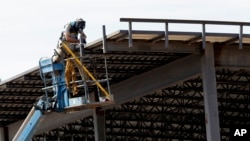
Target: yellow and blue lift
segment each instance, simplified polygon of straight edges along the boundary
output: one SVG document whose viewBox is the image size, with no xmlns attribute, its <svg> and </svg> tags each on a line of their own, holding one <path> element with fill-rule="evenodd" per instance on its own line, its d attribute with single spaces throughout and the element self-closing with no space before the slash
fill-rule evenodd
<svg viewBox="0 0 250 141">
<path fill-rule="evenodd" d="M 65 67 L 64 62 L 57 62 L 53 61 L 53 57 L 51 58 L 42 58 L 39 60 L 40 72 L 40 76 L 44 83 L 44 88 L 41 89 L 45 91 L 45 94 L 39 98 L 37 103 L 33 107 L 26 118 L 13 139 L 13 140 L 18 141 L 26 141 L 31 140 L 36 131 L 37 128 L 41 122 L 42 116 L 47 114 L 51 112 L 64 112 L 68 114 L 73 111 L 86 109 L 100 107 L 106 105 L 113 104 L 113 98 L 110 92 L 109 83 L 109 79 L 107 73 L 107 67 L 106 58 L 105 58 L 106 75 L 106 79 L 101 80 L 97 80 L 91 72 L 86 67 L 81 60 L 82 56 L 82 47 L 85 47 L 80 45 L 80 58 L 71 50 L 66 42 L 61 42 L 60 46 L 62 50 L 66 53 L 69 58 L 65 60 L 70 59 L 78 66 L 79 71 L 83 71 L 90 79 L 78 80 L 73 80 L 69 83 L 72 83 L 76 84 L 81 83 L 75 87 L 84 87 L 85 92 L 84 96 L 75 97 L 71 97 L 71 93 L 68 88 L 66 83 L 65 76 Z M 98 98 L 101 100 L 95 101 L 89 99 L 88 85 L 96 85 L 98 90 Z M 108 83 L 106 89 L 100 84 L 104 82 Z M 49 91 L 53 91 L 53 95 L 49 95 Z M 59 55 L 56 52 L 55 55 Z"/>
</svg>

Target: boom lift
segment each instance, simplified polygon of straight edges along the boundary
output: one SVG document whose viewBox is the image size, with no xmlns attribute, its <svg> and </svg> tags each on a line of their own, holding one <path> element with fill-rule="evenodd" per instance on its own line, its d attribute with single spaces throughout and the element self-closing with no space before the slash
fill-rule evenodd
<svg viewBox="0 0 250 141">
<path fill-rule="evenodd" d="M 31 140 L 36 131 L 37 128 L 42 121 L 42 117 L 51 112 L 64 112 L 68 114 L 75 111 L 80 110 L 99 107 L 111 104 L 113 103 L 113 98 L 110 92 L 109 83 L 109 79 L 107 73 L 107 67 L 106 58 L 104 58 L 105 66 L 106 78 L 101 80 L 97 80 L 94 76 L 81 61 L 83 57 L 82 52 L 82 47 L 80 47 L 80 58 L 76 56 L 76 55 L 69 47 L 66 42 L 62 42 L 61 45 L 62 50 L 69 56 L 66 60 L 73 60 L 82 70 L 78 71 L 83 71 L 91 80 L 83 79 L 85 80 L 73 80 L 69 83 L 75 85 L 75 87 L 84 89 L 84 95 L 78 96 L 72 96 L 72 91 L 71 93 L 66 84 L 65 77 L 65 67 L 64 63 L 54 63 L 53 58 L 43 58 L 39 59 L 40 75 L 44 83 L 44 88 L 41 89 L 46 93 L 39 98 L 37 103 L 33 107 L 26 118 L 16 134 L 13 139 L 13 141 L 27 141 Z M 89 88 L 90 84 L 91 86 L 95 85 L 98 93 L 95 101 L 90 98 L 89 93 Z M 100 83 L 105 83 L 106 81 L 107 91 Z"/>
</svg>

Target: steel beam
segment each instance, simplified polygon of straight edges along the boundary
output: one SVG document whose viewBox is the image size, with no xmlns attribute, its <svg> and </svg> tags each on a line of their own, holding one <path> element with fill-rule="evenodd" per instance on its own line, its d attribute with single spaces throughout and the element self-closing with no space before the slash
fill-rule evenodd
<svg viewBox="0 0 250 141">
<path fill-rule="evenodd" d="M 187 44 L 181 41 L 170 41 L 168 42 L 168 46 L 166 49 L 165 44 L 165 42 L 149 43 L 142 41 L 133 42 L 133 47 L 129 48 L 127 44 L 127 42 L 117 42 L 107 41 L 107 46 L 106 50 L 107 52 L 118 51 L 128 51 L 147 52 L 167 52 L 186 53 L 195 53 L 200 52 L 200 44 Z"/>
<path fill-rule="evenodd" d="M 94 114 L 93 115 L 94 123 L 94 127 L 95 141 L 106 141 L 106 135 L 105 120 L 105 111 L 101 111 L 95 110 Z"/>
<path fill-rule="evenodd" d="M 0 141 L 8 141 L 9 140 L 8 135 L 8 128 L 6 127 L 1 127 L 0 130 Z"/>
<path fill-rule="evenodd" d="M 207 141 L 220 141 L 220 134 L 219 117 L 217 96 L 216 79 L 214 63 L 214 53 L 213 44 L 211 44 L 207 43 L 206 46 L 204 53 L 202 56 L 201 62 L 202 64 L 202 77 L 203 83 L 204 99 L 205 113 L 206 131 L 207 137 Z"/>
<path fill-rule="evenodd" d="M 131 78 L 127 80 L 117 84 L 111 86 L 111 91 L 114 95 L 116 104 L 121 104 L 137 97 L 142 96 L 161 88 L 166 87 L 172 84 L 174 84 L 181 80 L 188 79 L 196 75 L 200 74 L 201 70 L 200 69 L 200 62 L 197 60 L 200 60 L 200 54 L 189 56 L 171 63 L 167 64 L 163 66 L 148 72 Z M 74 121 L 93 115 L 93 110 L 85 110 L 77 112 L 71 114 L 53 113 L 49 114 L 44 117 L 43 122 L 38 128 L 36 134 L 39 134 L 44 132 Z M 9 135 L 13 137 L 21 123 L 18 122 L 9 126 L 11 132 Z M 113 105 L 108 108 L 111 108 L 116 105 Z"/>
<path fill-rule="evenodd" d="M 239 47 L 237 46 L 226 46 L 218 45 L 214 47 L 215 57 L 215 64 L 216 66 L 225 67 L 230 67 L 245 68 L 249 68 L 250 64 L 250 49 L 248 46 L 244 46 L 243 49 L 239 49 Z"/>
<path fill-rule="evenodd" d="M 177 83 L 178 82 L 182 81 L 187 80 L 192 77 L 199 75 L 201 72 L 201 62 L 199 61 L 201 58 L 200 54 L 195 54 L 173 62 L 160 67 L 145 73 L 141 74 L 111 86 L 111 92 L 114 96 L 115 100 L 115 105 L 111 105 L 109 108 L 108 106 L 102 109 L 105 109 L 110 108 L 120 104 L 124 103 L 137 97 L 140 97 L 145 95 L 167 87 Z"/>
<path fill-rule="evenodd" d="M 140 75 L 131 78 L 124 81 L 111 86 L 111 91 L 114 95 L 116 104 L 117 105 L 124 103 L 130 100 L 147 94 L 161 88 L 171 86 L 169 85 L 175 84 L 183 80 L 186 80 L 193 76 L 201 74 L 200 56 L 199 54 L 195 54 L 165 65 Z M 249 48 L 245 47 L 240 51 L 237 46 L 227 46 L 225 47 L 216 47 L 215 51 L 216 65 L 223 66 L 250 66 L 250 59 L 248 54 L 250 50 Z M 92 115 L 92 110 L 86 110 L 88 111 L 83 111 L 72 114 L 74 115 L 65 114 L 53 113 L 49 115 L 44 119 L 44 123 L 38 128 L 37 133 L 39 134 L 54 128 L 59 127 L 64 124 L 69 123 L 82 118 Z M 127 47 L 127 43 L 122 43 L 123 44 L 117 44 L 119 48 L 125 48 L 125 44 Z M 134 49 L 137 45 L 140 49 L 140 43 L 135 43 L 132 49 Z M 9 128 L 11 132 L 10 134 L 16 131 L 14 128 Z M 111 106 L 103 109 L 111 108 L 116 105 Z M 164 43 L 161 44 L 162 48 L 164 48 Z M 114 42 L 113 47 L 115 51 L 115 44 Z M 147 48 L 152 50 L 153 48 Z M 58 119 L 62 119 L 59 122 Z M 58 122 L 52 122 L 56 120 Z M 147 46 L 141 47 L 146 48 Z M 53 120 L 48 120 L 51 118 Z"/>
<path fill-rule="evenodd" d="M 105 108 L 111 108 L 115 106 L 126 102 L 137 97 L 145 95 L 158 89 L 160 89 L 176 83 L 182 80 L 186 80 L 197 75 L 201 73 L 200 54 L 195 54 L 165 65 L 156 69 L 134 77 L 119 83 L 111 86 L 111 91 L 114 95 L 116 104 Z M 64 124 L 72 122 L 85 117 L 93 115 L 93 110 L 86 110 L 70 114 L 51 113 L 45 117 L 43 123 L 37 130 L 37 134 L 42 133 L 51 129 L 62 126 Z"/>
<path fill-rule="evenodd" d="M 194 24 L 206 24 L 223 25 L 244 25 L 249 26 L 250 24 L 250 22 L 242 22 L 226 21 L 216 21 L 200 20 L 186 20 L 170 19 L 155 19 L 139 18 L 120 18 L 120 21 L 123 22 L 143 22 L 160 23 L 177 23 Z"/>
<path fill-rule="evenodd" d="M 4 127 L 0 128 L 0 141 L 9 141 L 9 135 L 8 137 L 9 134 L 8 127 Z"/>
</svg>

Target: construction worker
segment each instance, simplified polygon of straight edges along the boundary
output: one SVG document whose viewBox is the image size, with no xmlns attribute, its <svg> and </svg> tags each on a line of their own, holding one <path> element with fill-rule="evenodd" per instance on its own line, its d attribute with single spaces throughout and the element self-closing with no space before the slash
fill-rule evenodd
<svg viewBox="0 0 250 141">
<path fill-rule="evenodd" d="M 64 59 L 66 54 L 62 51 L 61 46 L 61 42 L 66 42 L 66 43 L 74 53 L 79 53 L 79 49 L 81 45 L 86 43 L 86 35 L 83 31 L 85 27 L 85 22 L 83 19 L 79 18 L 80 19 L 76 19 L 76 20 L 65 25 L 65 31 L 62 32 L 60 37 L 58 43 L 57 47 L 55 51 L 55 56 L 53 57 L 53 61 L 56 62 L 61 62 L 63 58 Z"/>
<path fill-rule="evenodd" d="M 67 54 L 62 50 L 61 43 L 62 42 L 66 43 L 69 48 L 76 54 L 79 55 L 80 47 L 83 47 L 83 43 L 84 45 L 86 42 L 86 36 L 84 32 L 83 31 L 85 27 L 85 22 L 84 20 L 80 18 L 81 19 L 76 19 L 76 20 L 65 25 L 65 31 L 62 32 L 61 35 L 60 39 L 58 43 L 58 46 L 56 50 L 55 56 L 53 57 L 53 61 L 56 62 L 62 62 L 63 60 L 68 54 Z M 76 65 L 79 71 L 83 81 L 87 79 L 87 75 L 84 72 L 82 68 L 76 63 L 74 63 L 74 60 L 74 59 L 71 60 L 67 60 L 66 63 L 65 75 L 66 81 L 67 86 L 70 87 L 70 81 L 72 80 L 74 81 L 76 78 L 76 72 L 75 74 L 73 63 Z M 77 94 L 77 90 L 73 90 L 75 91 L 73 93 Z M 76 87 L 75 86 L 73 86 L 74 88 L 71 89 L 76 89 Z M 73 85 L 75 85 L 75 84 L 73 83 Z"/>
<path fill-rule="evenodd" d="M 83 31 L 85 27 L 85 22 L 84 20 L 80 18 L 81 19 L 76 19 L 76 21 L 70 22 L 70 23 L 66 25 L 64 35 L 63 37 L 65 38 L 64 40 L 71 45 L 68 46 L 73 47 L 70 49 L 74 50 L 78 49 L 76 48 L 78 47 L 73 44 L 86 43 L 86 36 L 84 32 Z M 79 38 L 77 37 L 80 36 Z"/>
</svg>

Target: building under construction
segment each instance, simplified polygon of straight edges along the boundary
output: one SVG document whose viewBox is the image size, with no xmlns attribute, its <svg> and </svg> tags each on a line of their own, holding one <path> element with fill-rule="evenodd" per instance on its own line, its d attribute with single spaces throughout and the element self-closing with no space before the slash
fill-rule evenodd
<svg viewBox="0 0 250 141">
<path fill-rule="evenodd" d="M 246 34 L 244 30 L 250 23 L 244 22 L 219 21 L 179 20 L 167 19 L 149 19 L 121 18 L 120 22 L 127 22 L 128 30 L 121 30 L 107 35 L 104 26 L 102 38 L 86 45 L 81 61 L 93 76 L 99 80 L 106 80 L 103 86 L 112 96 L 112 101 L 107 104 L 87 103 L 82 107 L 72 108 L 67 112 L 53 112 L 42 115 L 42 119 L 39 125 L 34 131 L 33 141 L 141 141 L 229 141 L 235 138 L 243 141 L 243 136 L 234 137 L 236 129 L 247 129 L 250 125 L 250 34 Z M 0 141 L 12 140 L 39 97 L 44 96 L 44 81 L 42 81 L 40 67 L 38 66 L 7 80 L 0 82 Z M 154 30 L 137 30 L 132 26 L 137 23 L 145 24 L 152 23 L 165 27 L 162 31 Z M 236 33 L 226 32 L 208 32 L 208 26 L 226 27 L 225 26 L 233 27 L 238 29 Z M 200 31 L 190 31 L 186 29 L 171 30 L 170 26 L 189 25 L 200 27 Z M 100 90 L 95 84 L 88 87 L 89 96 L 94 95 Z M 86 93 L 86 88 L 79 87 L 79 95 Z M 244 132 L 246 137 L 250 132 Z M 54 92 L 48 91 L 49 95 Z"/>
</svg>

